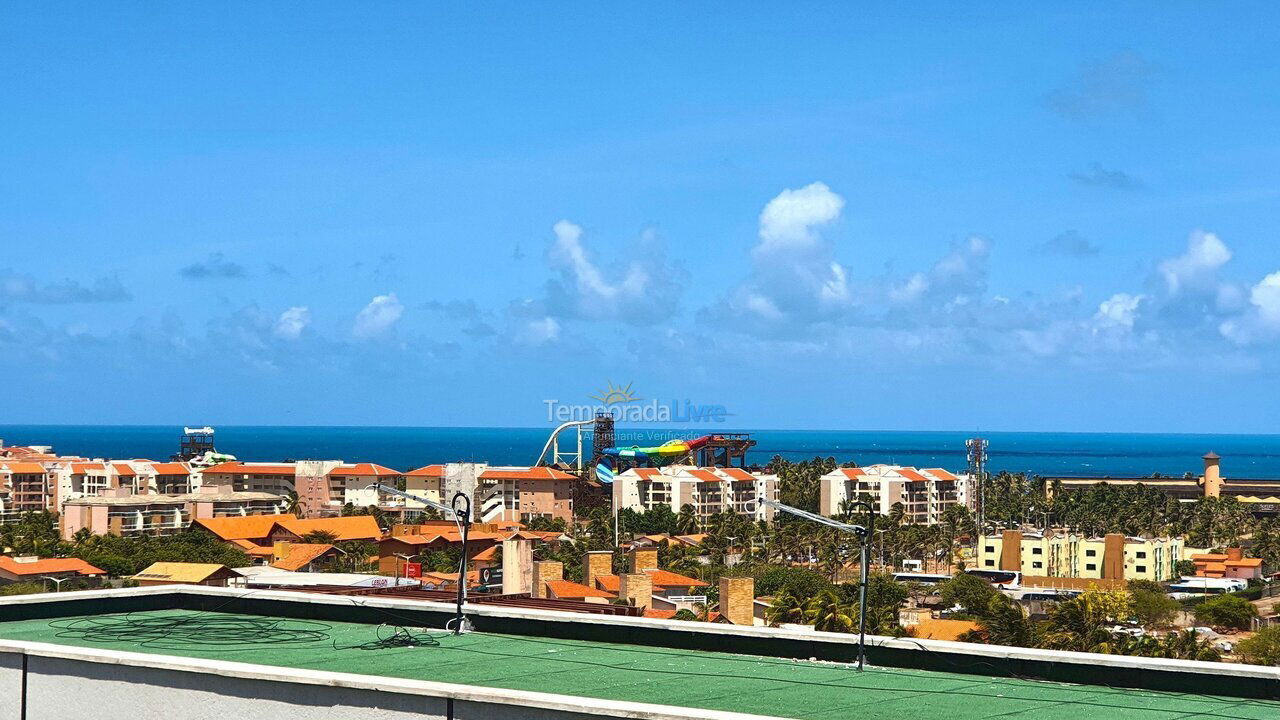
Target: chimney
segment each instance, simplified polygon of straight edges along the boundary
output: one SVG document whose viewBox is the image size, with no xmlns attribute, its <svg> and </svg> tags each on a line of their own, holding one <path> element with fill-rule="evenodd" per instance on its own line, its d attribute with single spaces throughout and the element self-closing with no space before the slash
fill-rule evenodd
<svg viewBox="0 0 1280 720">
<path fill-rule="evenodd" d="M 1203 484 L 1204 497 L 1219 497 L 1221 493 L 1222 482 L 1220 474 L 1220 456 L 1211 451 L 1203 456 L 1204 465 Z"/>
<path fill-rule="evenodd" d="M 1241 547 L 1231 547 L 1226 549 L 1227 561 L 1239 561 L 1243 559 L 1243 551 Z"/>
<path fill-rule="evenodd" d="M 289 541 L 276 541 L 273 545 L 273 558 L 275 562 L 289 555 L 293 543 Z"/>
<path fill-rule="evenodd" d="M 1124 579 L 1125 571 L 1125 549 L 1126 537 L 1120 533 L 1109 533 L 1104 536 L 1104 551 L 1102 567 L 1102 579 Z"/>
<path fill-rule="evenodd" d="M 558 581 L 563 579 L 563 566 L 561 562 L 555 561 L 534 561 L 532 565 L 533 584 L 532 597 L 537 598 L 548 598 L 546 583 L 552 581 Z"/>
<path fill-rule="evenodd" d="M 613 550 L 598 550 L 596 551 L 588 551 L 583 557 L 583 584 L 591 588 L 596 589 L 595 579 L 602 575 L 612 575 Z"/>
<path fill-rule="evenodd" d="M 733 625 L 753 626 L 754 622 L 754 580 L 750 577 L 730 577 L 722 576 L 719 580 L 719 613 Z"/>
<path fill-rule="evenodd" d="M 502 541 L 503 594 L 516 594 L 529 593 L 533 592 L 532 551 L 531 540 L 516 538 Z"/>
<path fill-rule="evenodd" d="M 647 569 L 658 569 L 658 551 L 656 547 L 637 547 L 630 552 L 629 557 L 629 572 L 633 574 L 642 572 Z"/>
<path fill-rule="evenodd" d="M 620 597 L 631 602 L 632 606 L 650 609 L 652 602 L 652 578 L 643 572 L 638 574 L 623 574 L 620 579 Z"/>
<path fill-rule="evenodd" d="M 1020 530 L 1003 530 L 1000 563 L 1000 569 L 1007 571 L 1022 571 L 1021 563 L 1022 559 L 1021 550 L 1022 534 Z"/>
</svg>

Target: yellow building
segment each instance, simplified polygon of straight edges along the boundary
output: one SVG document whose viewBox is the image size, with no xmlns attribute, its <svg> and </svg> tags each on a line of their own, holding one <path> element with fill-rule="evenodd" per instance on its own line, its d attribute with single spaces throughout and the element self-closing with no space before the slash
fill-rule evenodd
<svg viewBox="0 0 1280 720">
<path fill-rule="evenodd" d="M 1087 537 L 1064 531 L 1051 531 L 1047 533 L 1006 530 L 999 536 L 980 536 L 978 545 L 977 569 L 1021 571 L 1024 576 L 1069 578 L 1162 581 L 1177 578 L 1176 563 L 1183 558 L 1184 541 L 1180 538 L 1150 538 L 1129 537 L 1116 533 L 1100 537 Z"/>
</svg>

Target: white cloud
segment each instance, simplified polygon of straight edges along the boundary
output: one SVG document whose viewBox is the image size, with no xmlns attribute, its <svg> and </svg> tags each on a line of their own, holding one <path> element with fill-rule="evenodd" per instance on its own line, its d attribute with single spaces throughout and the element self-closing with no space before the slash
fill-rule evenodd
<svg viewBox="0 0 1280 720">
<path fill-rule="evenodd" d="M 759 217 L 758 241 L 752 250 L 753 270 L 747 281 L 735 289 L 713 309 L 713 314 L 723 318 L 740 321 L 751 331 L 760 330 L 762 320 L 770 327 L 801 329 L 810 323 L 838 317 L 856 304 L 855 289 L 851 287 L 848 269 L 835 260 L 834 244 L 817 230 L 839 218 L 846 201 L 820 181 L 798 189 L 785 189 L 766 204 Z"/>
<path fill-rule="evenodd" d="M 274 324 L 273 333 L 277 338 L 288 340 L 297 340 L 303 331 L 311 323 L 311 314 L 308 307 L 303 306 L 294 306 L 284 311 Z"/>
<path fill-rule="evenodd" d="M 1250 308 L 1239 315 L 1223 321 L 1219 326 L 1219 332 L 1225 337 L 1240 345 L 1249 345 L 1273 338 L 1280 333 L 1280 272 L 1274 272 L 1267 275 L 1250 290 L 1249 295 Z"/>
<path fill-rule="evenodd" d="M 814 231 L 816 227 L 832 222 L 839 217 L 845 203 L 844 199 L 822 182 L 816 182 L 798 189 L 785 189 L 765 206 L 759 218 L 761 242 L 755 250 L 762 253 L 780 249 L 793 249 L 811 246 L 820 241 Z"/>
<path fill-rule="evenodd" d="M 1134 327 L 1138 309 L 1142 302 L 1147 298 L 1143 295 L 1133 295 L 1126 293 L 1116 293 L 1100 304 L 1094 318 L 1097 328 L 1122 328 L 1130 330 Z"/>
<path fill-rule="evenodd" d="M 1164 260 L 1158 266 L 1158 271 L 1165 281 L 1167 292 L 1173 296 L 1190 289 L 1203 288 L 1210 284 L 1216 292 L 1216 283 L 1213 282 L 1216 271 L 1231 259 L 1233 253 L 1215 234 L 1197 230 L 1189 235 L 1186 252 L 1178 256 Z"/>
<path fill-rule="evenodd" d="M 378 337 L 389 331 L 402 316 L 404 308 L 393 292 L 388 294 L 376 296 L 357 314 L 353 328 L 353 333 L 356 337 L 366 339 Z"/>
<path fill-rule="evenodd" d="M 684 272 L 667 264 L 660 239 L 653 231 L 642 233 L 636 248 L 636 257 L 628 261 L 614 263 L 619 269 L 613 278 L 605 271 L 610 265 L 593 261 L 583 243 L 583 228 L 567 220 L 560 220 L 553 228 L 556 239 L 547 254 L 548 263 L 561 277 L 549 283 L 546 305 L 551 316 L 613 321 L 642 326 L 662 321 L 674 314 L 684 286 Z"/>
<path fill-rule="evenodd" d="M 1257 309 L 1260 319 L 1268 325 L 1280 327 L 1280 272 L 1273 272 L 1253 287 L 1250 293 L 1250 301 Z"/>
<path fill-rule="evenodd" d="M 526 321 L 521 327 L 516 337 L 517 341 L 529 345 L 542 345 L 554 342 L 560 338 L 560 324 L 555 318 L 548 316 Z"/>
</svg>

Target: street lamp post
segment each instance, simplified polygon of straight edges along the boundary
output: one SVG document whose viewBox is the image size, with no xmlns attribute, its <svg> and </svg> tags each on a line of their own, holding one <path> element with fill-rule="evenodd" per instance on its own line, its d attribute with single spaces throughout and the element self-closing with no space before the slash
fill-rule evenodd
<svg viewBox="0 0 1280 720">
<path fill-rule="evenodd" d="M 50 576 L 42 576 L 42 579 L 48 580 L 54 582 L 56 587 L 55 592 L 60 592 L 61 584 L 66 581 L 71 579 L 70 577 L 58 578 Z"/>
</svg>

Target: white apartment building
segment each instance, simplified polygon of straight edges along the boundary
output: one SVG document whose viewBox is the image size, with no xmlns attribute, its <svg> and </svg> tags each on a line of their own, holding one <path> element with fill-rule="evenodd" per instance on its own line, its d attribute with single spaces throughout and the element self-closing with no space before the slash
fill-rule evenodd
<svg viewBox="0 0 1280 720">
<path fill-rule="evenodd" d="M 894 465 L 879 464 L 860 468 L 838 468 L 820 479 L 820 513 L 825 516 L 834 516 L 840 512 L 842 504 L 847 501 L 866 500 L 882 515 L 889 515 L 894 505 L 900 503 L 904 511 L 904 522 L 915 524 L 935 524 L 941 521 L 943 512 L 950 506 L 959 504 L 973 509 L 975 498 L 968 475 L 956 475 L 940 468 L 919 469 Z"/>
<path fill-rule="evenodd" d="M 689 466 L 673 465 L 659 468 L 631 468 L 615 477 L 613 485 L 613 500 L 616 507 L 644 512 L 664 504 L 677 514 L 684 505 L 692 505 L 700 520 L 725 511 L 749 515 L 754 520 L 773 520 L 775 510 L 758 502 L 762 498 L 777 501 L 777 475 L 753 473 L 739 468 L 700 468 Z"/>
</svg>

